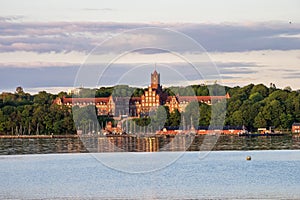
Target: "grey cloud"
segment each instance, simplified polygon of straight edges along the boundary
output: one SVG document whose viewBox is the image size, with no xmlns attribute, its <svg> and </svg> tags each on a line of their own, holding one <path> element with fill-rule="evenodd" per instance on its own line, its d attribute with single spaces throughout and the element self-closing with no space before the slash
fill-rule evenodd
<svg viewBox="0 0 300 200">
<path fill-rule="evenodd" d="M 283 78 L 288 79 L 300 79 L 300 72 L 292 72 L 290 73 L 285 73 L 283 76 Z"/>
<path fill-rule="evenodd" d="M 19 85 L 21 85 L 26 88 L 37 87 L 41 87 L 72 86 L 79 66 L 70 66 L 66 67 L 32 68 L 17 68 L 9 67 L 0 69 L 0 82 L 1 88 L 14 88 Z"/>
<path fill-rule="evenodd" d="M 0 52 L 23 51 L 31 51 L 41 53 L 54 51 L 56 53 L 73 51 L 86 52 L 90 52 L 94 47 L 115 34 L 117 34 L 126 30 L 141 27 L 141 24 L 130 24 L 108 23 L 87 23 L 83 22 L 73 23 L 63 22 L 39 23 L 41 22 L 33 23 L 13 23 L 0 20 Z M 118 49 L 117 45 L 110 50 Z"/>
<path fill-rule="evenodd" d="M 213 75 L 215 76 L 211 76 L 210 79 L 215 80 L 213 79 L 218 80 L 220 80 L 221 83 L 223 79 L 224 80 L 231 79 L 235 80 L 238 78 L 236 76 L 224 75 L 219 76 Z M 219 79 L 221 78 L 222 80 Z"/>
<path fill-rule="evenodd" d="M 92 39 L 81 37 L 70 37 L 61 35 L 61 36 L 48 37 L 36 36 L 17 37 L 11 38 L 0 38 L 0 52 L 24 51 L 31 51 L 40 53 L 49 52 L 64 53 L 72 51 L 90 51 L 94 47 Z"/>
<path fill-rule="evenodd" d="M 295 37 L 280 37 L 280 35 L 296 35 L 300 33 L 300 26 L 296 24 L 270 23 L 261 24 L 243 25 L 209 24 L 153 24 L 131 23 L 90 22 L 31 22 L 33 23 L 25 22 L 21 23 L 10 21 L 10 18 L 0 17 L 0 52 L 19 51 L 32 51 L 40 53 L 53 51 L 56 52 L 67 52 L 71 51 L 88 52 L 103 41 L 115 35 L 128 30 L 147 27 L 169 28 L 185 34 L 193 39 L 205 48 L 208 52 L 226 52 L 260 50 L 264 50 L 268 49 L 275 50 L 284 50 L 299 49 L 300 45 L 300 40 Z M 179 52 L 193 52 L 195 49 L 182 48 L 181 41 L 176 38 L 161 34 L 162 35 L 156 35 L 156 39 L 150 42 L 154 48 L 157 42 L 162 43 Z M 116 43 L 107 49 L 109 51 L 117 51 L 123 45 L 130 45 L 130 41 L 124 41 L 122 44 Z M 140 53 L 151 54 L 163 53 L 162 51 L 153 49 L 151 50 L 140 51 Z M 147 35 L 142 35 L 139 39 L 145 39 Z"/>
<path fill-rule="evenodd" d="M 220 70 L 220 73 L 223 74 L 250 74 L 257 73 L 257 71 L 255 70 L 253 70 L 245 68 L 239 68 L 237 69 L 230 70 L 228 69 L 224 70 Z"/>
<path fill-rule="evenodd" d="M 291 35 L 295 35 L 300 33 L 300 29 L 299 25 L 295 25 L 278 23 L 270 23 L 268 24 L 259 24 L 247 26 L 239 25 L 227 25 L 223 24 L 217 25 L 202 24 L 196 25 L 191 25 L 178 29 L 179 30 L 193 38 L 209 51 L 224 51 L 228 52 L 239 51 L 262 50 L 268 49 L 275 50 L 282 50 L 299 49 L 300 40 L 296 38 L 289 38 L 279 37 L 279 35 L 284 34 Z"/>
<path fill-rule="evenodd" d="M 219 70 L 222 75 L 222 76 L 226 74 L 253 74 L 258 72 L 259 71 L 252 69 L 255 67 L 263 67 L 261 66 L 260 66 L 255 63 L 248 62 L 243 63 L 239 62 L 232 62 L 224 63 L 220 62 L 215 64 L 217 65 Z"/>
<path fill-rule="evenodd" d="M 14 16 L 0 16 L 0 23 L 1 21 L 5 22 L 9 22 L 22 19 L 23 18 L 25 17 L 20 15 L 16 15 Z"/>
<path fill-rule="evenodd" d="M 227 69 L 239 67 L 239 68 L 243 67 L 241 68 L 246 68 L 257 67 L 258 65 L 256 63 L 252 62 L 217 62 L 215 63 L 219 69 Z"/>
<path fill-rule="evenodd" d="M 100 65 L 91 65 L 83 66 L 89 68 L 84 72 L 89 72 L 84 75 L 82 80 L 78 79 L 78 73 L 80 73 L 80 65 L 63 63 L 63 64 L 57 63 L 57 66 L 46 67 L 47 63 L 46 62 L 44 67 L 26 66 L 26 68 L 14 67 L 13 65 L 7 66 L 0 66 L 0 82 L 1 88 L 14 88 L 20 85 L 25 88 L 48 87 L 71 87 L 75 86 L 96 87 L 120 84 L 126 84 L 136 86 L 147 87 L 150 82 L 150 74 L 155 68 L 155 64 L 136 63 L 138 64 L 116 64 L 114 63 L 109 66 Z M 255 64 L 243 63 L 216 63 L 220 73 L 216 73 L 208 63 L 194 63 L 201 67 L 197 71 L 188 63 L 182 63 L 162 64 L 158 63 L 156 67 L 161 74 L 161 82 L 163 86 L 172 85 L 180 85 L 184 84 L 189 85 L 191 81 L 196 81 L 200 83 L 204 83 L 207 80 L 235 79 L 243 74 L 250 74 L 255 73 L 255 70 L 251 68 Z M 94 77 L 95 73 L 98 81 L 92 82 L 90 77 L 91 73 Z M 103 73 L 99 73 L 99 71 L 103 71 Z"/>
<path fill-rule="evenodd" d="M 141 49 L 137 49 L 131 52 L 133 53 L 148 54 L 156 54 L 165 53 L 169 53 L 169 51 L 161 49 L 151 48 L 145 48 Z"/>
</svg>

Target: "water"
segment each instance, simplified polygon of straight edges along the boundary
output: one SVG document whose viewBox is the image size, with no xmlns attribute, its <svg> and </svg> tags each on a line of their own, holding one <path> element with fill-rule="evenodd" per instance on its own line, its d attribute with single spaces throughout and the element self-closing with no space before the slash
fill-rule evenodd
<svg viewBox="0 0 300 200">
<path fill-rule="evenodd" d="M 8 155 L 0 156 L 0 199 L 300 199 L 300 150 L 264 150 L 262 151 L 214 151 L 209 153 L 205 152 L 166 152 L 144 153 L 101 153 L 89 154 L 85 153 L 77 154 L 53 154 L 31 155 Z M 178 158 L 169 165 L 146 173 L 128 173 L 118 169 L 126 168 L 146 169 L 149 163 L 159 164 L 162 160 L 171 157 Z M 136 160 L 157 158 L 148 162 L 129 162 L 133 156 Z M 115 166 L 106 166 L 101 162 L 103 157 Z M 249 155 L 253 158 L 250 162 L 245 159 Z M 205 154 L 204 158 L 201 154 Z"/>
<path fill-rule="evenodd" d="M 79 138 L 36 138 L 32 139 L 24 138 L 17 138 L 19 139 L 13 138 L 0 138 L 0 155 L 19 154 L 37 154 L 60 153 L 75 153 L 88 152 L 87 150 Z"/>
<path fill-rule="evenodd" d="M 206 136 L 199 135 L 194 138 L 184 136 L 170 137 L 115 137 L 100 137 L 74 138 L 48 138 L 30 139 L 26 138 L 18 139 L 6 139 L 0 138 L 0 155 L 21 154 L 35 154 L 58 153 L 75 153 L 98 152 L 155 152 L 164 150 L 167 151 L 199 151 Z M 216 144 L 212 143 L 213 150 L 273 150 L 286 149 L 293 150 L 300 149 L 300 139 L 299 135 L 291 135 L 267 137 L 255 137 L 251 138 L 234 136 L 228 136 L 224 135 L 214 139 L 215 136 L 211 136 L 212 141 L 217 140 Z M 210 140 L 205 140 L 206 144 Z"/>
</svg>

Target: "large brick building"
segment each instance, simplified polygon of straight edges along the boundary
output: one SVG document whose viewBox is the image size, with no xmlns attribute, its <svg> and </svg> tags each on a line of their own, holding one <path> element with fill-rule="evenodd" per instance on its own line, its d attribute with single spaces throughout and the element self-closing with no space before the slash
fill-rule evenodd
<svg viewBox="0 0 300 200">
<path fill-rule="evenodd" d="M 95 105 L 98 111 L 98 115 L 112 115 L 116 117 L 123 115 L 127 115 L 131 117 L 138 117 L 148 115 L 151 110 L 154 110 L 161 105 L 169 106 L 169 111 L 172 112 L 177 109 L 181 112 L 183 112 L 188 104 L 193 101 L 196 101 L 210 105 L 211 105 L 213 101 L 219 101 L 223 99 L 230 98 L 229 94 L 222 96 L 169 96 L 164 92 L 160 83 L 160 74 L 155 70 L 151 75 L 151 82 L 150 86 L 146 89 L 141 97 L 117 97 L 113 95 L 108 97 L 94 98 L 58 98 L 53 102 L 59 105 L 73 106 L 77 106 L 82 107 L 90 105 Z"/>
</svg>

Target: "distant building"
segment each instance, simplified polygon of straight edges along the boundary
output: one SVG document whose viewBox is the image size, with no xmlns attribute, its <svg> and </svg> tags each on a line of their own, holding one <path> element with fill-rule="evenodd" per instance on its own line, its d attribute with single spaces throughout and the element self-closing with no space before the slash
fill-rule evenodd
<svg viewBox="0 0 300 200">
<path fill-rule="evenodd" d="M 293 123 L 292 126 L 292 133 L 300 133 L 300 123 Z"/>
<path fill-rule="evenodd" d="M 79 87 L 81 88 L 68 89 L 68 93 L 67 91 L 68 95 L 79 95 L 83 88 L 84 87 Z"/>
<path fill-rule="evenodd" d="M 243 131 L 243 127 L 241 126 L 231 126 L 215 127 L 203 126 L 199 126 L 195 128 L 193 127 L 190 129 L 185 130 L 181 130 L 180 127 L 166 127 L 161 130 L 157 131 L 157 134 L 162 134 L 162 135 L 166 134 L 169 135 L 184 134 L 188 134 L 190 133 L 192 129 L 194 129 L 194 133 L 200 135 L 213 134 L 232 135 L 236 135 Z"/>
<path fill-rule="evenodd" d="M 68 98 L 64 97 L 55 99 L 54 103 L 58 105 L 65 105 L 70 107 L 74 106 L 85 107 L 83 106 L 94 105 L 98 111 L 98 115 L 112 115 L 116 117 L 123 115 L 127 115 L 131 117 L 138 117 L 148 115 L 150 111 L 155 110 L 160 106 L 168 106 L 170 112 L 174 112 L 177 108 L 179 112 L 183 112 L 185 108 L 190 102 L 195 101 L 203 103 L 210 105 L 215 102 L 230 98 L 228 93 L 224 96 L 168 96 L 168 94 L 164 92 L 160 83 L 160 74 L 155 70 L 151 75 L 151 83 L 149 87 L 145 90 L 144 94 L 140 97 L 117 97 L 113 96 L 97 98 Z M 81 90 L 73 90 L 72 93 L 77 93 Z"/>
</svg>

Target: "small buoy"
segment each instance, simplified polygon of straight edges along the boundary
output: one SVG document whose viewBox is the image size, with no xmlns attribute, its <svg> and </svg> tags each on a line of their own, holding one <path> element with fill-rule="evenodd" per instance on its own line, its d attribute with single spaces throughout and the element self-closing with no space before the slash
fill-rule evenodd
<svg viewBox="0 0 300 200">
<path fill-rule="evenodd" d="M 247 156 L 246 159 L 246 160 L 250 161 L 251 160 L 251 156 Z"/>
</svg>

